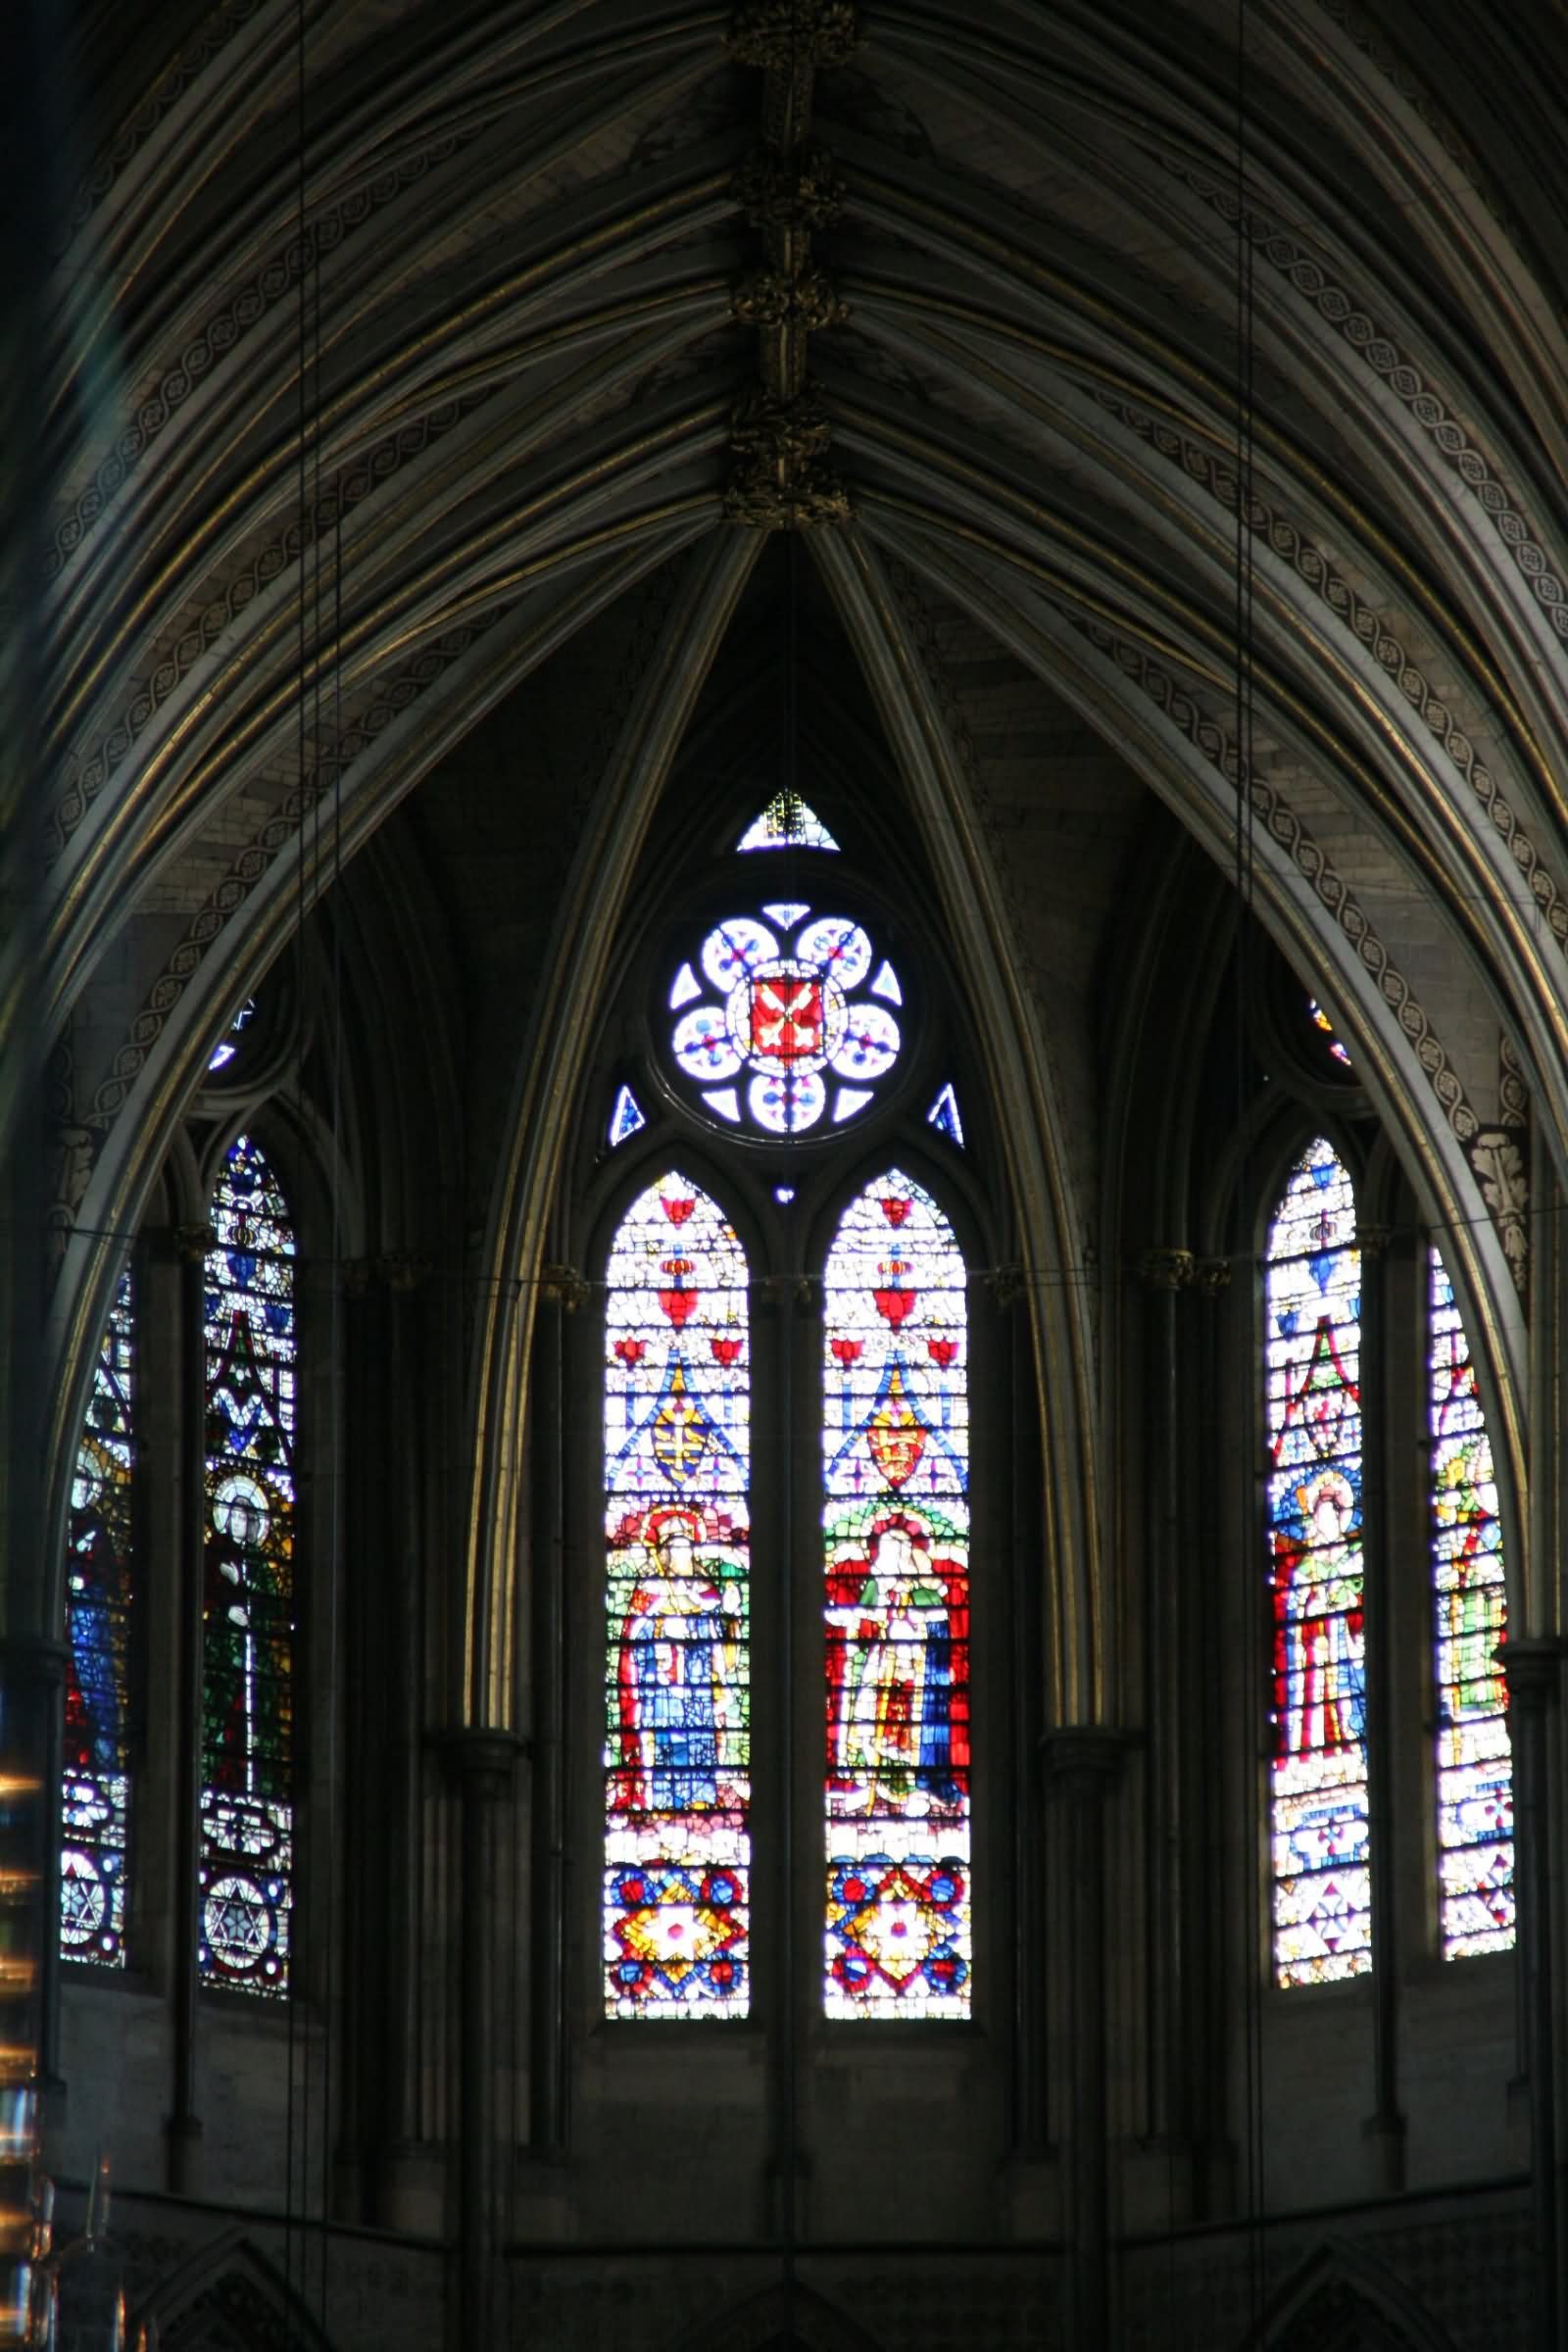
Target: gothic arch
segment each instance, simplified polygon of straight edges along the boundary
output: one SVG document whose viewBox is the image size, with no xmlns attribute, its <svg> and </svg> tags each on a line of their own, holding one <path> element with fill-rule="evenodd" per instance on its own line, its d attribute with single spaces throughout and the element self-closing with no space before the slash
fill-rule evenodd
<svg viewBox="0 0 1568 2352">
<path fill-rule="evenodd" d="M 1245 2352 L 1456 2352 L 1454 2341 L 1388 2267 L 1350 2241 L 1331 2238 L 1309 2255 L 1279 2290 L 1261 2321 L 1244 2339 Z"/>
<path fill-rule="evenodd" d="M 126 2340 L 140 2344 L 145 2330 L 146 2352 L 272 2352 L 280 2343 L 299 2344 L 307 2352 L 333 2352 L 333 2347 L 305 2299 L 241 2230 L 235 2227 L 197 2250 L 157 2284 L 128 2314 Z"/>
</svg>

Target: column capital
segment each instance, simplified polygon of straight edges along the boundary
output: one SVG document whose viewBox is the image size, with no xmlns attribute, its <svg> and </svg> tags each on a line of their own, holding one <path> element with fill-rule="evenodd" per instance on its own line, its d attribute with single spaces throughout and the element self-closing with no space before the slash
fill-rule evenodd
<svg viewBox="0 0 1568 2352">
<path fill-rule="evenodd" d="M 1039 1749 L 1048 1779 L 1063 1794 L 1100 1796 L 1120 1774 L 1134 1736 L 1115 1727 L 1084 1725 L 1058 1728 L 1041 1735 Z"/>
<path fill-rule="evenodd" d="M 492 1727 L 469 1727 L 447 1733 L 439 1742 L 444 1762 L 465 1792 L 480 1798 L 498 1798 L 508 1793 L 516 1757 L 527 1752 L 527 1742 L 517 1734 Z"/>
<path fill-rule="evenodd" d="M 1131 1261 L 1133 1271 L 1141 1281 L 1152 1290 L 1172 1292 L 1188 1287 L 1193 1282 L 1196 1262 L 1193 1252 L 1181 1246 L 1152 1246 L 1138 1251 Z"/>
</svg>

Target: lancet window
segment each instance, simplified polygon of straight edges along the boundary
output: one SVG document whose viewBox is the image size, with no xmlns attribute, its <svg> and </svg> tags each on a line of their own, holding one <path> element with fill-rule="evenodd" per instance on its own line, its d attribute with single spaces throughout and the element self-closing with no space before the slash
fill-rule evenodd
<svg viewBox="0 0 1568 2352">
<path fill-rule="evenodd" d="M 294 1227 L 289 1205 L 270 1162 L 256 1139 L 241 1134 L 225 1154 L 209 1205 L 214 1238 L 204 1267 L 206 1532 L 203 1588 L 203 1688 L 199 1956 L 202 1979 L 209 1984 L 278 1996 L 288 1991 L 293 1866 L 293 1642 L 295 1514 L 294 1454 L 297 1366 Z"/>
<path fill-rule="evenodd" d="M 1272 1604 L 1271 1811 L 1273 1953 L 1276 1983 L 1295 1985 L 1353 1976 L 1371 1966 L 1368 1772 L 1365 1727 L 1360 1357 L 1361 1268 L 1354 1195 L 1348 1172 L 1327 1140 L 1319 1137 L 1296 1159 L 1274 1212 L 1266 1245 L 1264 1362 L 1268 1575 Z"/>
<path fill-rule="evenodd" d="M 110 1968 L 124 1966 L 130 1857 L 130 1645 L 135 1573 L 132 1478 L 136 1440 L 135 1312 L 132 1276 L 128 1266 L 120 1277 L 100 1342 L 74 1465 L 68 1541 L 66 1613 L 67 1648 L 63 1755 L 60 1946 L 64 1958 Z"/>
</svg>

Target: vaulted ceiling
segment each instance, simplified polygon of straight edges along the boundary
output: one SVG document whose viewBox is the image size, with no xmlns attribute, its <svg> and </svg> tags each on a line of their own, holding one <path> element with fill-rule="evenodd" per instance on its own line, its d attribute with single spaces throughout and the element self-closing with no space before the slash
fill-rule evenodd
<svg viewBox="0 0 1568 2352">
<path fill-rule="evenodd" d="M 1330 1004 L 1437 1211 L 1465 1225 L 1498 1367 L 1518 1372 L 1519 1181 L 1499 1161 L 1511 1055 L 1568 1161 L 1568 406 L 1560 16 L 1407 0 L 1084 0 L 701 6 L 294 0 L 125 8 L 85 17 L 52 159 L 79 165 L 50 273 L 39 468 L 50 495 L 43 621 L 49 880 L 37 999 L 68 1095 L 62 1347 L 100 1311 L 107 1259 L 89 1238 L 133 1214 L 223 1022 L 345 864 L 530 679 L 579 703 L 602 768 L 549 817 L 601 921 L 616 906 L 713 664 L 782 611 L 781 530 L 813 583 L 802 700 L 847 711 L 897 780 L 956 930 L 980 938 L 964 976 L 1000 1087 L 1030 1108 L 1011 1173 L 1033 1248 L 1077 1256 L 1095 1187 L 1072 1140 L 1094 1078 L 1083 999 L 1123 916 L 1114 883 L 1157 801 L 1225 872 L 1241 869 L 1269 931 Z"/>
</svg>

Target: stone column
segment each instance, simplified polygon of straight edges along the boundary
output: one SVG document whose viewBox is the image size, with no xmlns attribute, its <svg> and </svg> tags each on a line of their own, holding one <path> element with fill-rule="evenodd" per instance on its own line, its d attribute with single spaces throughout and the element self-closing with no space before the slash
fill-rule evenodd
<svg viewBox="0 0 1568 2352">
<path fill-rule="evenodd" d="M 472 1728 L 451 1736 L 445 1751 L 457 1785 L 461 1821 L 459 2082 L 460 2153 L 459 2175 L 460 2333 L 464 2343 L 480 2347 L 497 2341 L 496 2260 L 498 2249 L 496 2054 L 498 2039 L 495 1996 L 498 1856 L 503 1806 L 512 1789 L 514 1760 L 521 1744 L 515 1735 L 498 1729 Z"/>
<path fill-rule="evenodd" d="M 1110 1729 L 1079 1726 L 1046 1734 L 1042 1747 L 1055 1818 L 1059 1934 L 1051 1939 L 1063 1977 L 1067 2047 L 1066 2138 L 1063 2189 L 1066 2301 L 1062 2340 L 1077 2352 L 1108 2352 L 1110 2320 L 1105 2034 L 1104 1796 L 1122 1767 L 1126 1737 Z"/>
<path fill-rule="evenodd" d="M 1560 2274 L 1563 2240 L 1558 2151 L 1554 1987 L 1553 1918 L 1556 1893 L 1554 1863 L 1563 1825 L 1556 1795 L 1560 1768 L 1553 1770 L 1564 1643 L 1547 1638 L 1505 1642 L 1499 1651 L 1509 1693 L 1515 1806 L 1518 1957 L 1526 2030 L 1533 2228 L 1536 2268 L 1536 2326 L 1533 2340 L 1539 2352 L 1560 2352 L 1564 2303 Z"/>
<path fill-rule="evenodd" d="M 1161 1247 L 1144 1250 L 1134 1263 L 1145 1290 L 1143 1413 L 1144 1523 L 1143 1532 L 1146 1756 L 1145 1984 L 1148 2130 L 1166 2155 L 1173 2203 L 1190 2212 L 1190 2181 L 1178 2186 L 1172 2170 L 1178 2147 L 1186 2153 L 1188 2131 L 1183 2023 L 1186 2001 L 1182 1853 L 1182 1650 L 1183 1609 L 1180 1532 L 1181 1449 L 1177 1299 L 1193 1281 L 1195 1258 L 1185 1248 Z"/>
</svg>

